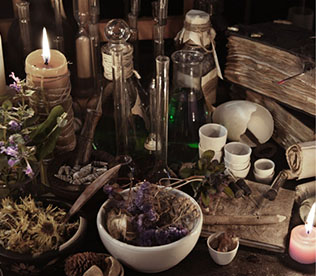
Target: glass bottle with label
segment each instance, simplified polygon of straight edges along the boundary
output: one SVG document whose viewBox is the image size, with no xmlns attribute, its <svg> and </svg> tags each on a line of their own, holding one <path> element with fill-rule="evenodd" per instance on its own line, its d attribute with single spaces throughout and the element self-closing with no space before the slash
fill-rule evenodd
<svg viewBox="0 0 316 276">
<path fill-rule="evenodd" d="M 218 78 L 218 75 L 221 76 L 216 54 L 214 40 L 216 34 L 210 23 L 210 15 L 204 11 L 198 10 L 190 10 L 186 15 L 183 28 L 177 35 L 175 38 L 176 47 L 179 49 L 194 50 L 201 52 L 204 56 L 202 67 L 202 84 L 201 82 L 202 89 L 209 112 L 213 109 L 212 105 L 216 102 L 216 94 Z"/>
<path fill-rule="evenodd" d="M 113 131 L 114 127 L 114 119 L 113 114 L 115 114 L 113 77 L 112 70 L 113 65 L 112 54 L 112 49 L 119 47 L 122 51 L 122 58 L 125 82 L 125 91 L 127 100 L 126 107 L 129 112 L 128 121 L 128 132 L 129 136 L 128 151 L 132 158 L 137 158 L 144 150 L 144 140 L 148 133 L 149 121 L 147 118 L 145 110 L 147 107 L 143 98 L 147 96 L 139 81 L 136 76 L 133 66 L 133 48 L 130 43 L 127 43 L 130 33 L 128 24 L 123 19 L 112 19 L 107 24 L 105 28 L 105 35 L 108 41 L 101 49 L 102 55 L 102 62 L 104 71 L 103 108 L 103 114 L 98 126 L 97 132 L 95 139 L 96 146 L 101 149 L 113 154 L 116 152 L 114 146 L 116 143 Z"/>
<path fill-rule="evenodd" d="M 204 58 L 203 54 L 198 51 L 184 50 L 178 50 L 172 54 L 173 68 L 173 83 L 169 103 L 169 155 L 173 158 L 175 156 L 182 161 L 191 161 L 197 156 L 199 139 L 198 132 L 200 126 L 206 123 L 208 115 L 208 113 L 201 87 L 202 67 L 202 63 Z"/>
</svg>

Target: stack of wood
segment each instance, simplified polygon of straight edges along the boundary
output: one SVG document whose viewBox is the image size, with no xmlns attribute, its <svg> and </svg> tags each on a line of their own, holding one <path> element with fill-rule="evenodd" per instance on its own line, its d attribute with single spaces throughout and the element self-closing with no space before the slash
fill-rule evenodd
<svg viewBox="0 0 316 276">
<path fill-rule="evenodd" d="M 311 31 L 300 28 L 285 22 L 269 22 L 255 25 L 240 25 L 229 28 L 228 39 L 228 49 L 227 62 L 225 70 L 225 77 L 230 81 L 252 90 L 260 94 L 276 100 L 281 103 L 299 110 L 311 115 L 316 116 L 315 73 L 315 34 Z"/>
</svg>

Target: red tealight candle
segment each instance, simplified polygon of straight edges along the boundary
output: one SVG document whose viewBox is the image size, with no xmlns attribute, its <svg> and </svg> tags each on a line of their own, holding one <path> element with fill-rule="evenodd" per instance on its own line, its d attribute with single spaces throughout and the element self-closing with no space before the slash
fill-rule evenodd
<svg viewBox="0 0 316 276">
<path fill-rule="evenodd" d="M 314 216 L 315 212 L 316 205 L 314 203 L 308 215 L 306 224 L 297 226 L 292 230 L 290 238 L 289 249 L 289 253 L 292 258 L 298 262 L 304 264 L 311 264 L 316 262 L 316 229 L 313 225 Z"/>
</svg>

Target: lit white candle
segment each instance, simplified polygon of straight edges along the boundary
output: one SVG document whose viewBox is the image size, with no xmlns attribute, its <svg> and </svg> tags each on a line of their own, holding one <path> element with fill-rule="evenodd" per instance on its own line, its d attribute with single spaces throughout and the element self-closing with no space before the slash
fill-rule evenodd
<svg viewBox="0 0 316 276">
<path fill-rule="evenodd" d="M 28 55 L 25 62 L 25 71 L 27 75 L 27 80 L 28 84 L 34 87 L 39 87 L 52 89 L 53 88 L 64 88 L 69 80 L 68 69 L 67 61 L 65 57 L 60 51 L 56 50 L 50 50 L 46 30 L 44 27 L 43 32 L 42 49 L 35 50 Z"/>
<path fill-rule="evenodd" d="M 6 94 L 6 87 L 5 72 L 3 56 L 2 43 L 1 34 L 0 36 L 0 96 Z"/>
<path fill-rule="evenodd" d="M 289 253 L 292 258 L 298 262 L 304 264 L 311 264 L 316 262 L 316 229 L 313 225 L 313 223 L 315 212 L 316 204 L 314 203 L 308 215 L 306 224 L 297 226 L 291 231 L 291 234 L 289 246 Z"/>
</svg>

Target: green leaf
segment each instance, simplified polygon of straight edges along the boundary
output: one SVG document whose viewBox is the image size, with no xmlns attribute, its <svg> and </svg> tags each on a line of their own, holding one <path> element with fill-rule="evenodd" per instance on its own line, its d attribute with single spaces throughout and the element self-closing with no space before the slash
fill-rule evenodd
<svg viewBox="0 0 316 276">
<path fill-rule="evenodd" d="M 34 145 L 38 145 L 44 142 L 57 124 L 57 118 L 63 114 L 64 113 L 64 109 L 61 105 L 57 105 L 51 110 L 49 115 L 47 119 L 36 128 L 30 135 L 31 141 L 33 141 L 29 144 Z"/>
<path fill-rule="evenodd" d="M 12 108 L 12 102 L 10 100 L 6 100 L 2 103 L 2 107 L 4 110 L 8 110 Z"/>
<path fill-rule="evenodd" d="M 208 150 L 204 152 L 203 153 L 201 157 L 201 159 L 205 159 L 209 161 L 207 162 L 211 162 L 211 161 L 213 158 L 215 154 L 216 153 L 212 150 Z"/>
<path fill-rule="evenodd" d="M 234 193 L 231 189 L 230 187 L 226 186 L 225 186 L 223 190 L 224 193 L 231 198 L 234 198 Z"/>
<path fill-rule="evenodd" d="M 48 139 L 43 143 L 38 146 L 37 145 L 37 149 L 36 156 L 38 161 L 40 161 L 44 159 L 47 156 L 52 153 L 56 145 L 56 143 L 61 131 L 61 128 L 57 128 L 50 136 L 50 138 Z"/>
<path fill-rule="evenodd" d="M 179 172 L 179 176 L 182 178 L 186 178 L 192 175 L 193 170 L 192 168 L 184 167 L 185 168 L 181 168 Z"/>
<path fill-rule="evenodd" d="M 201 198 L 202 202 L 205 207 L 208 207 L 210 203 L 210 198 L 208 194 L 203 192 L 201 194 Z"/>
</svg>

